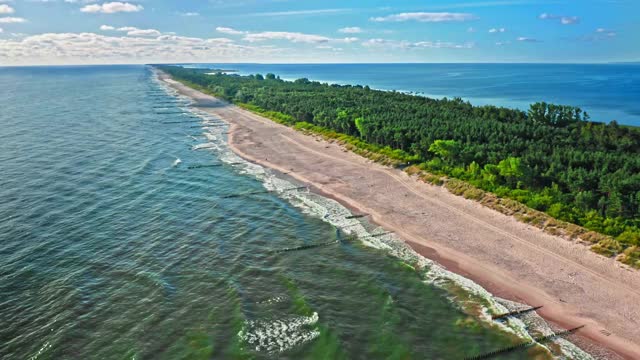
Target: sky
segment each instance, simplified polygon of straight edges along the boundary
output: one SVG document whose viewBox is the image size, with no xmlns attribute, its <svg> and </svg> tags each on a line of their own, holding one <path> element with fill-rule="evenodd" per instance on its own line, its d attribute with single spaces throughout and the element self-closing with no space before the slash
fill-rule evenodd
<svg viewBox="0 0 640 360">
<path fill-rule="evenodd" d="M 179 0 L 125 0 L 115 1 L 75 0 L 0 0 L 0 65 L 98 64 L 171 63 L 199 62 L 218 63 L 287 63 L 468 62 L 591 63 L 640 61 L 640 0 L 401 0 Z"/>
</svg>

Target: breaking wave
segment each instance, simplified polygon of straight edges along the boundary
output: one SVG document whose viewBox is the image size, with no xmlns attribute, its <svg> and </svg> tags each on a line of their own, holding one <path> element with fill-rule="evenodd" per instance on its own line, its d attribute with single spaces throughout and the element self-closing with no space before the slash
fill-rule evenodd
<svg viewBox="0 0 640 360">
<path fill-rule="evenodd" d="M 318 312 L 308 316 L 300 316 L 287 319 L 263 320 L 247 321 L 238 335 L 240 339 L 253 348 L 256 352 L 277 353 L 283 352 L 308 342 L 316 338 L 321 334 L 315 326 L 319 318 Z"/>
</svg>

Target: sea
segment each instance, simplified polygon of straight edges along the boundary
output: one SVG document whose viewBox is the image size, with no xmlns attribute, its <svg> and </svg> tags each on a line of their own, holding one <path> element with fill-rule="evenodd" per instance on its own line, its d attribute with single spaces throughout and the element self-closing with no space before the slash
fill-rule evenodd
<svg viewBox="0 0 640 360">
<path fill-rule="evenodd" d="M 608 123 L 614 120 L 620 124 L 640 127 L 640 63 L 615 64 L 181 64 L 187 67 L 207 67 L 215 69 L 234 70 L 243 75 L 273 73 L 288 81 L 302 78 L 331 83 L 369 86 L 376 89 L 405 92 L 433 98 L 461 98 L 475 105 L 493 105 L 519 109 L 526 111 L 532 103 L 543 101 L 563 105 L 577 106 L 588 112 L 592 121 Z"/>
<path fill-rule="evenodd" d="M 227 146 L 227 124 L 193 107 L 191 102 L 163 84 L 151 66 L 0 67 L 0 351 L 1 359 L 465 359 L 528 342 L 537 337 L 552 334 L 552 330 L 533 314 L 505 321 L 492 321 L 490 315 L 526 307 L 495 297 L 469 280 L 449 272 L 403 245 L 395 236 L 354 215 L 335 201 L 313 194 L 302 184 L 237 157 Z M 501 354 L 504 359 L 542 358 L 547 349 L 560 359 L 590 359 L 589 355 L 561 337 L 554 341 Z M 310 72 L 305 75 L 330 80 L 330 75 Z"/>
</svg>

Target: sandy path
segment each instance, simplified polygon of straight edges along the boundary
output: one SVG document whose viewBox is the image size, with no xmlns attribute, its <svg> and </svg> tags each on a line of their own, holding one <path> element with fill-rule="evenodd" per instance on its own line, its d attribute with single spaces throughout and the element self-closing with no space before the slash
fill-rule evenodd
<svg viewBox="0 0 640 360">
<path fill-rule="evenodd" d="M 401 171 L 375 164 L 338 146 L 303 134 L 184 86 L 169 79 L 164 79 L 182 93 L 195 99 L 202 109 L 230 123 L 229 143 L 233 150 L 246 159 L 280 171 L 311 185 L 316 190 L 351 208 L 371 215 L 373 221 L 388 230 L 393 231 L 421 254 L 440 263 L 450 270 L 473 280 L 498 296 L 535 306 L 544 305 L 539 314 L 549 321 L 567 328 L 587 324 L 577 335 L 579 344 L 588 347 L 592 344 L 607 348 L 606 357 L 615 358 L 611 351 L 626 359 L 640 359 L 640 271 L 631 270 L 619 263 L 591 252 L 584 246 L 553 236 L 479 204 L 451 194 L 444 189 L 417 181 Z"/>
</svg>

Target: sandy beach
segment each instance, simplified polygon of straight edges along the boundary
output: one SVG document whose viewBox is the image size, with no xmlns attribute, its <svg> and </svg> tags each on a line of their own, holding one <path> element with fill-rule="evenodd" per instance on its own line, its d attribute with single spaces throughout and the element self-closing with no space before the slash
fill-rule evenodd
<svg viewBox="0 0 640 360">
<path fill-rule="evenodd" d="M 358 213 L 369 214 L 372 221 L 395 233 L 420 254 L 439 263 L 451 271 L 471 279 L 497 296 L 533 306 L 544 306 L 537 312 L 550 323 L 563 328 L 587 325 L 570 339 L 597 357 L 606 358 L 640 359 L 640 271 L 632 270 L 618 262 L 593 253 L 586 246 L 551 235 L 469 200 L 451 194 L 443 188 L 423 183 L 398 170 L 380 165 L 345 150 L 339 145 L 306 135 L 178 83 L 162 74 L 161 78 L 181 93 L 194 99 L 196 106 L 230 124 L 229 142 L 232 149 L 243 158 L 286 174 L 309 185 L 312 190 L 334 199 Z"/>
</svg>

